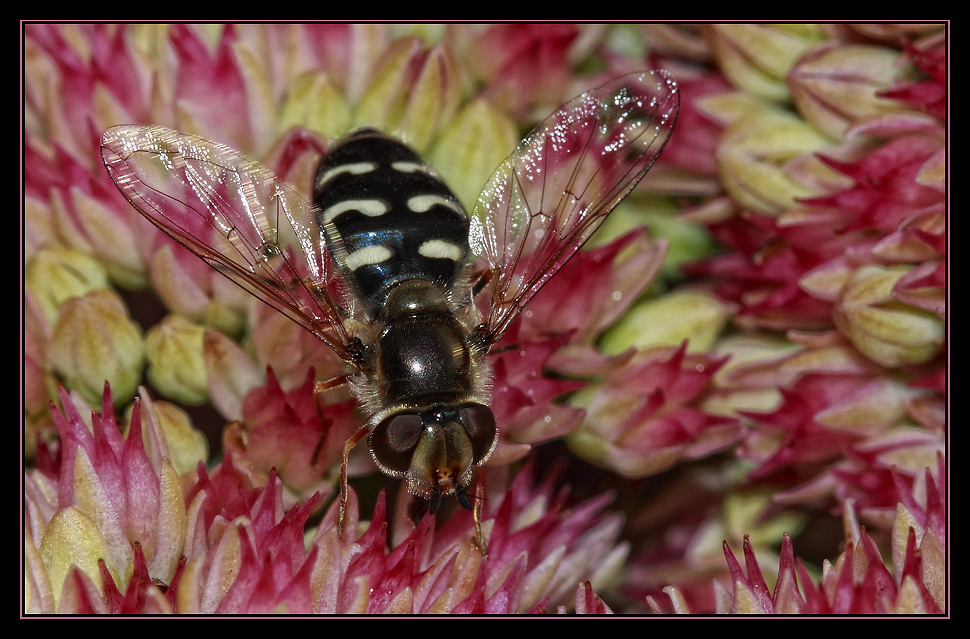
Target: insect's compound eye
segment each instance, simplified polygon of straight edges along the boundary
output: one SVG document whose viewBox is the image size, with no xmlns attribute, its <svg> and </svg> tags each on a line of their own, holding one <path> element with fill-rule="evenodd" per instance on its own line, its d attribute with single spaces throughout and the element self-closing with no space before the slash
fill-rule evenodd
<svg viewBox="0 0 970 639">
<path fill-rule="evenodd" d="M 387 472 L 395 474 L 406 474 L 411 465 L 412 456 L 421 436 L 423 425 L 422 415 L 411 413 L 400 413 L 389 417 L 383 420 L 370 435 L 370 447 L 376 461 Z"/>
<path fill-rule="evenodd" d="M 495 445 L 497 438 L 497 431 L 494 416 L 490 408 L 481 404 L 468 404 L 459 409 L 458 414 L 459 420 L 467 433 L 473 452 L 473 464 L 478 465 L 484 462 L 490 455 Z"/>
</svg>

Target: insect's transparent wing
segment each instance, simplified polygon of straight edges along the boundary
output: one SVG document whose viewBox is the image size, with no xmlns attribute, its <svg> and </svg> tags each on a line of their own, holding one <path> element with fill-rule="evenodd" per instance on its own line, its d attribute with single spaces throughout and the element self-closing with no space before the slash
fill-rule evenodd
<svg viewBox="0 0 970 639">
<path fill-rule="evenodd" d="M 345 359 L 350 359 L 347 336 L 332 285 L 337 270 L 327 255 L 314 210 L 309 203 L 270 171 L 227 146 L 157 126 L 119 126 L 108 129 L 102 136 L 102 157 L 109 174 L 126 198 L 153 224 L 241 286 L 306 328 Z"/>
<path fill-rule="evenodd" d="M 571 100 L 536 127 L 492 176 L 479 198 L 471 223 L 471 251 L 485 260 L 492 275 L 489 283 L 490 309 L 485 322 L 488 343 L 496 343 L 531 298 L 587 240 L 607 216 L 636 185 L 657 159 L 673 128 L 679 108 L 679 95 L 673 78 L 663 70 L 623 76 Z"/>
</svg>

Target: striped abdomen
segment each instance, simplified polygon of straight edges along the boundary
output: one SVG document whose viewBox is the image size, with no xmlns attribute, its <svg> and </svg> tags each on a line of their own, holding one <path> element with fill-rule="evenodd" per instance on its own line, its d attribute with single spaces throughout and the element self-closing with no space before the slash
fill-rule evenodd
<svg viewBox="0 0 970 639">
<path fill-rule="evenodd" d="M 315 178 L 314 197 L 330 251 L 370 317 L 374 317 L 386 303 L 389 294 L 400 282 L 417 279 L 431 282 L 447 294 L 468 257 L 468 216 L 452 192 L 409 147 L 375 130 L 364 129 L 353 133 L 335 146 L 321 161 Z"/>
</svg>

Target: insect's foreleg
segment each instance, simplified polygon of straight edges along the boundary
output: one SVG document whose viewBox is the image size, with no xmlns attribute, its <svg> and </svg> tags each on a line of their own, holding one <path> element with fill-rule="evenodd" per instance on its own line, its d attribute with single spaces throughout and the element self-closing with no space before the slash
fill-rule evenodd
<svg viewBox="0 0 970 639">
<path fill-rule="evenodd" d="M 339 540 L 343 541 L 344 525 L 347 501 L 349 497 L 348 470 L 348 466 L 349 454 L 354 447 L 364 436 L 368 434 L 368 426 L 364 425 L 350 438 L 344 444 L 340 477 L 340 498 L 338 519 L 337 523 Z"/>
<path fill-rule="evenodd" d="M 476 495 L 472 511 L 476 534 L 478 547 L 483 557 L 487 556 L 487 547 L 483 535 L 481 521 L 482 523 L 482 514 L 484 499 L 484 484 L 480 476 L 476 486 Z"/>
<path fill-rule="evenodd" d="M 320 438 L 313 451 L 311 458 L 311 466 L 316 467 L 320 459 L 320 455 L 323 449 L 329 429 L 330 420 L 326 417 L 326 413 L 324 407 L 324 393 L 328 390 L 339 387 L 346 384 L 348 379 L 348 375 L 342 375 L 323 382 L 316 382 L 314 386 L 314 406 L 319 423 L 323 426 L 323 433 Z"/>
<path fill-rule="evenodd" d="M 348 375 L 342 375 L 322 382 L 315 382 L 314 387 L 314 393 L 321 394 L 328 390 L 344 385 L 348 382 Z"/>
<path fill-rule="evenodd" d="M 472 293 L 472 297 L 477 296 L 486 287 L 493 277 L 493 270 L 487 270 L 473 276 Z"/>
</svg>

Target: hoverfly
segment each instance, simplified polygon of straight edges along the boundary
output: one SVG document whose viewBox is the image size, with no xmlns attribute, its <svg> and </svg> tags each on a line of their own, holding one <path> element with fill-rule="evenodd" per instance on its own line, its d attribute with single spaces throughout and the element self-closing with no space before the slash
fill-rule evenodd
<svg viewBox="0 0 970 639">
<path fill-rule="evenodd" d="M 313 184 L 312 204 L 266 169 L 221 144 L 155 126 L 117 126 L 102 136 L 102 158 L 111 178 L 134 207 L 152 223 L 216 269 L 311 332 L 347 363 L 349 386 L 368 419 L 344 446 L 338 527 L 341 538 L 347 495 L 347 461 L 351 448 L 366 435 L 372 459 L 383 473 L 404 479 L 412 497 L 411 519 L 416 523 L 425 510 L 435 513 L 442 497 L 454 494 L 462 508 L 473 510 L 468 493 L 475 468 L 487 462 L 500 434 L 489 405 L 490 369 L 488 354 L 540 288 L 570 259 L 656 161 L 673 128 L 679 108 L 677 85 L 667 72 L 657 71 L 623 76 L 567 102 L 534 129 L 489 179 L 470 217 L 444 182 L 406 145 L 373 129 L 361 129 L 338 141 L 321 159 Z M 479 291 L 488 295 L 487 311 L 480 312 L 474 300 Z"/>
</svg>

